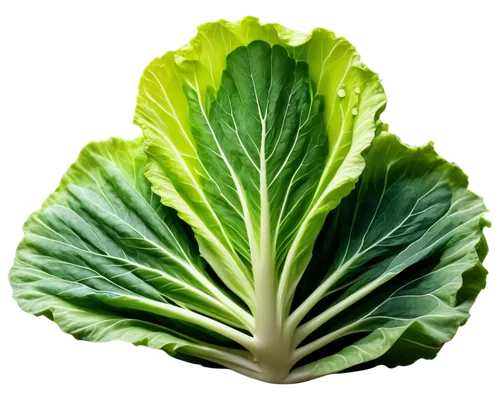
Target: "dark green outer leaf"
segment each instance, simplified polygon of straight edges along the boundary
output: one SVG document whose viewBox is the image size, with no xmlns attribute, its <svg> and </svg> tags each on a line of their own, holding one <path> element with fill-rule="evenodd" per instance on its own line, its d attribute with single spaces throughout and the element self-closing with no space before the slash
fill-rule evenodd
<svg viewBox="0 0 500 400">
<path fill-rule="evenodd" d="M 295 315 L 304 311 L 303 300 L 320 295 L 321 300 L 310 311 L 297 331 L 296 342 L 303 342 L 296 354 L 304 365 L 293 371 L 289 380 L 308 374 L 313 377 L 354 368 L 362 369 L 381 364 L 392 366 L 409 364 L 420 358 L 433 358 L 444 344 L 454 336 L 457 330 L 469 318 L 469 310 L 477 295 L 485 285 L 486 270 L 481 265 L 487 251 L 481 229 L 488 224 L 483 218 L 486 210 L 481 198 L 467 190 L 467 178 L 460 169 L 439 157 L 430 145 L 418 148 L 411 148 L 401 143 L 394 135 L 384 134 L 376 139 L 367 157 L 367 167 L 357 187 L 330 216 L 315 249 L 315 255 L 297 293 Z"/>
<path fill-rule="evenodd" d="M 32 214 L 24 226 L 25 237 L 18 247 L 14 265 L 9 274 L 15 298 L 24 311 L 37 315 L 44 315 L 54 320 L 62 329 L 78 338 L 93 341 L 106 341 L 118 339 L 162 349 L 173 355 L 206 364 L 218 350 L 212 346 L 240 347 L 235 343 L 197 323 L 193 319 L 217 325 L 218 321 L 244 329 L 246 324 L 245 311 L 232 303 L 208 276 L 205 264 L 198 254 L 194 236 L 173 211 L 164 207 L 152 192 L 143 172 L 146 158 L 143 152 L 143 138 L 130 141 L 116 139 L 90 144 L 83 149 L 78 159 L 63 177 L 60 186 L 45 202 L 40 210 Z"/>
</svg>

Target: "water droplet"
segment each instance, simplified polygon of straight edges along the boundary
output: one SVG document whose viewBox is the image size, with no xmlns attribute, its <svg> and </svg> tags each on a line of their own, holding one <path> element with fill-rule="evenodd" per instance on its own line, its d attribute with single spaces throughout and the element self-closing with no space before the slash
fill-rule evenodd
<svg viewBox="0 0 500 400">
<path fill-rule="evenodd" d="M 344 89 L 339 89 L 338 92 L 338 96 L 342 98 L 346 96 L 346 93 Z"/>
<path fill-rule="evenodd" d="M 355 93 L 358 94 L 360 93 L 360 91 L 359 87 L 356 87 L 354 90 Z"/>
<path fill-rule="evenodd" d="M 357 108 L 353 108 L 352 110 L 352 114 L 355 115 L 359 114 L 358 113 L 358 112 Z"/>
</svg>

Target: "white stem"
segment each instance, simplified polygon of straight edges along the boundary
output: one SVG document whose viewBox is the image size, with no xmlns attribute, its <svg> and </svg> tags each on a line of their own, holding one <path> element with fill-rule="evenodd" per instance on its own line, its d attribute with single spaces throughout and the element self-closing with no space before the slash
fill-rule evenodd
<svg viewBox="0 0 500 400">
<path fill-rule="evenodd" d="M 344 336 L 352 330 L 354 324 L 353 324 L 330 333 L 308 344 L 297 349 L 293 353 L 293 359 L 294 363 L 298 362 L 298 361 L 317 350 L 326 345 L 343 336 Z"/>
<path fill-rule="evenodd" d="M 238 319 L 249 332 L 253 333 L 255 328 L 255 322 L 251 314 L 250 314 L 226 295 L 218 288 L 206 277 L 202 274 L 198 273 L 198 278 L 202 283 L 223 306 L 227 307 L 232 314 Z"/>
<path fill-rule="evenodd" d="M 277 282 L 270 222 L 270 209 L 267 176 L 267 170 L 265 150 L 266 124 L 266 116 L 261 115 L 262 133 L 260 156 L 260 245 L 259 260 L 254 266 L 254 281 L 256 297 L 256 333 L 255 337 L 256 343 L 256 350 L 255 355 L 261 366 L 261 372 L 260 379 L 269 382 L 278 383 L 287 375 L 291 367 L 289 347 L 287 342 L 283 340 L 281 319 L 279 319 L 276 288 Z"/>
<path fill-rule="evenodd" d="M 146 311 L 170 318 L 180 320 L 194 324 L 217 333 L 234 341 L 244 347 L 251 352 L 255 351 L 254 338 L 231 327 L 205 316 L 180 307 L 144 298 L 139 298 L 132 296 L 122 296 L 130 299 L 127 305 L 128 308 Z"/>
<path fill-rule="evenodd" d="M 244 370 L 251 371 L 256 374 L 260 373 L 260 369 L 259 364 L 246 358 L 236 354 L 216 348 L 213 348 L 209 345 L 203 344 L 205 345 L 195 345 L 194 347 L 195 351 L 189 351 L 189 349 L 185 351 L 186 353 L 226 366 L 226 364 L 230 364 L 232 370 L 236 365 Z"/>
<path fill-rule="evenodd" d="M 348 262 L 339 268 L 322 283 L 288 318 L 286 322 L 286 329 L 289 331 L 294 331 L 306 315 L 324 296 L 335 282 L 337 282 L 342 276 L 346 269 L 350 267 L 355 260 L 353 259 Z"/>
<path fill-rule="evenodd" d="M 276 280 L 273 256 L 271 246 L 270 217 L 270 210 L 268 197 L 267 178 L 265 154 L 261 148 L 260 183 L 261 210 L 260 227 L 260 258 L 258 263 L 255 267 L 255 273 L 256 309 L 256 325 L 257 339 L 261 340 L 267 340 L 276 335 L 279 328 L 277 317 L 276 296 Z M 263 122 L 263 130 L 266 128 Z"/>
<path fill-rule="evenodd" d="M 332 318 L 361 299 L 386 282 L 391 279 L 394 275 L 393 273 L 387 273 L 378 278 L 335 305 L 299 327 L 295 332 L 295 336 L 293 342 L 297 345 L 306 337 Z M 323 343 L 323 338 L 317 340 L 317 341 L 310 343 L 310 345 L 317 342 L 322 345 L 316 348 L 319 348 L 335 339 L 334 335 L 332 340 L 328 340 Z"/>
</svg>

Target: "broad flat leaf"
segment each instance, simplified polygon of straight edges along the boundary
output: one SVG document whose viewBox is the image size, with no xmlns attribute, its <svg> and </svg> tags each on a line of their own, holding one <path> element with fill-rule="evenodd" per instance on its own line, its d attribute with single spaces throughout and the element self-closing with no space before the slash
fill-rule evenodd
<svg viewBox="0 0 500 400">
<path fill-rule="evenodd" d="M 178 210 L 180 217 L 193 227 L 202 254 L 229 288 L 240 296 L 254 312 L 259 307 L 275 308 L 279 318 L 285 318 L 296 286 L 311 256 L 313 243 L 327 215 L 352 188 L 365 165 L 361 153 L 370 145 L 379 124 L 378 117 L 385 105 L 385 96 L 377 76 L 359 61 L 359 56 L 351 44 L 323 29 L 315 29 L 309 35 L 293 31 L 276 24 L 260 24 L 256 18 L 246 18 L 235 24 L 224 21 L 202 25 L 190 44 L 153 61 L 146 69 L 140 83 L 135 123 L 142 128 L 151 160 L 146 174 L 164 203 Z M 265 300 L 258 292 L 271 292 Z"/>
<path fill-rule="evenodd" d="M 47 199 L 40 210 L 31 215 L 24 227 L 25 236 L 16 253 L 15 264 L 10 273 L 15 298 L 23 310 L 36 315 L 45 315 L 57 322 L 63 330 L 78 338 L 93 341 L 104 341 L 119 339 L 162 349 L 178 357 L 195 356 L 211 361 L 221 352 L 212 345 L 239 347 L 232 339 L 247 336 L 232 328 L 251 329 L 251 317 L 245 310 L 231 300 L 210 278 L 206 265 L 199 255 L 192 233 L 176 215 L 174 211 L 166 208 L 152 191 L 143 173 L 146 158 L 143 152 L 143 138 L 132 141 L 114 139 L 98 143 L 92 143 L 83 149 L 78 159 L 65 174 L 58 189 Z M 221 334 L 214 333 L 212 327 L 220 327 Z"/>
<path fill-rule="evenodd" d="M 63 177 L 60 186 L 27 221 L 10 276 L 15 298 L 24 311 L 53 319 L 62 329 L 80 339 L 92 341 L 122 340 L 163 350 L 180 359 L 212 367 L 226 367 L 253 378 L 272 383 L 296 383 L 333 373 L 354 371 L 380 365 L 394 367 L 433 357 L 467 320 L 471 306 L 485 285 L 486 271 L 482 265 L 488 249 L 483 235 L 485 207 L 482 199 L 468 190 L 467 178 L 460 168 L 438 156 L 432 146 L 410 147 L 401 143 L 378 118 L 387 101 L 377 75 L 360 62 L 359 55 L 350 43 L 321 28 L 306 34 L 248 17 L 235 24 L 224 21 L 202 25 L 191 43 L 154 61 L 146 68 L 140 82 L 134 121 L 143 130 L 144 138 L 128 141 L 117 139 L 87 145 Z"/>
<path fill-rule="evenodd" d="M 418 148 L 411 148 L 400 143 L 395 135 L 384 134 L 376 139 L 368 155 L 366 168 L 357 187 L 330 216 L 316 245 L 314 257 L 301 283 L 295 299 L 297 306 L 288 322 L 295 324 L 304 317 L 306 322 L 295 331 L 296 357 L 304 365 L 292 371 L 289 381 L 308 379 L 352 368 L 366 368 L 379 364 L 392 366 L 409 364 L 420 358 L 433 358 L 444 344 L 454 336 L 458 327 L 467 320 L 472 303 L 485 284 L 486 272 L 481 264 L 487 251 L 481 229 L 488 223 L 483 218 L 486 210 L 481 198 L 467 190 L 467 178 L 459 168 L 440 158 L 430 145 Z"/>
</svg>

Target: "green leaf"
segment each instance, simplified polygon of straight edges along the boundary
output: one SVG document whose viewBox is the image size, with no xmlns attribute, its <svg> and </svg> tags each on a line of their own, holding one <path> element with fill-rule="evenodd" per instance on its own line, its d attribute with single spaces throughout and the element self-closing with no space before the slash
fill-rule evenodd
<svg viewBox="0 0 500 400">
<path fill-rule="evenodd" d="M 17 249 L 15 263 L 9 275 L 15 298 L 23 310 L 36 315 L 45 315 L 57 322 L 63 330 L 78 338 L 94 341 L 105 341 L 119 339 L 163 349 L 172 354 L 197 356 L 210 361 L 216 344 L 238 348 L 238 343 L 245 345 L 249 336 L 230 326 L 247 331 L 253 329 L 253 318 L 227 295 L 210 277 L 208 267 L 198 254 L 196 243 L 190 231 L 171 209 L 167 209 L 153 192 L 143 173 L 146 157 L 143 152 L 143 138 L 132 141 L 116 139 L 90 144 L 83 149 L 77 161 L 69 168 L 56 191 L 46 200 L 41 209 L 32 214 L 24 226 L 25 237 Z"/>
<path fill-rule="evenodd" d="M 305 322 L 295 331 L 294 341 L 299 347 L 295 352 L 295 360 L 305 364 L 295 369 L 287 379 L 291 381 L 309 379 L 355 367 L 361 369 L 380 364 L 391 366 L 410 364 L 420 358 L 433 358 L 445 342 L 449 341 L 469 316 L 469 310 L 478 293 L 485 285 L 486 272 L 481 264 L 486 252 L 481 229 L 488 223 L 483 218 L 486 210 L 481 198 L 467 190 L 467 178 L 459 168 L 445 161 L 435 153 L 431 144 L 423 147 L 411 148 L 401 143 L 395 135 L 383 134 L 375 140 L 367 158 L 367 166 L 357 187 L 331 215 L 316 245 L 315 255 L 296 295 L 296 307 L 288 322 L 295 327 L 303 317 Z"/>
<path fill-rule="evenodd" d="M 295 383 L 329 374 L 364 369 L 379 365 L 407 365 L 421 358 L 432 358 L 468 319 L 471 306 L 485 285 L 486 273 L 482 263 L 489 249 L 483 234 L 485 207 L 481 198 L 467 190 L 467 178 L 460 168 L 438 157 L 431 144 L 420 147 L 404 146 L 378 119 L 387 101 L 377 75 L 362 64 L 352 44 L 321 28 L 306 34 L 248 17 L 237 23 L 221 21 L 200 26 L 197 36 L 187 45 L 151 62 L 141 78 L 134 122 L 143 130 L 144 138 L 128 141 L 117 139 L 87 145 L 62 179 L 60 186 L 28 220 L 9 276 L 15 298 L 24 311 L 51 318 L 66 332 L 88 341 L 121 340 L 160 349 L 180 359 L 212 367 L 227 367 L 252 378 L 275 383 Z"/>
<path fill-rule="evenodd" d="M 229 288 L 243 299 L 253 312 L 266 305 L 283 320 L 287 315 L 295 288 L 312 254 L 312 245 L 328 213 L 350 192 L 364 167 L 362 153 L 370 144 L 378 128 L 378 117 L 385 105 L 385 96 L 377 75 L 360 62 L 358 54 L 349 42 L 324 29 L 315 29 L 309 34 L 298 33 L 276 24 L 260 24 L 257 19 L 248 17 L 235 24 L 224 21 L 200 25 L 198 34 L 189 44 L 152 62 L 146 69 L 141 80 L 134 122 L 142 128 L 151 160 L 146 174 L 164 203 L 178 210 L 180 217 L 193 227 L 202 254 Z"/>
</svg>

